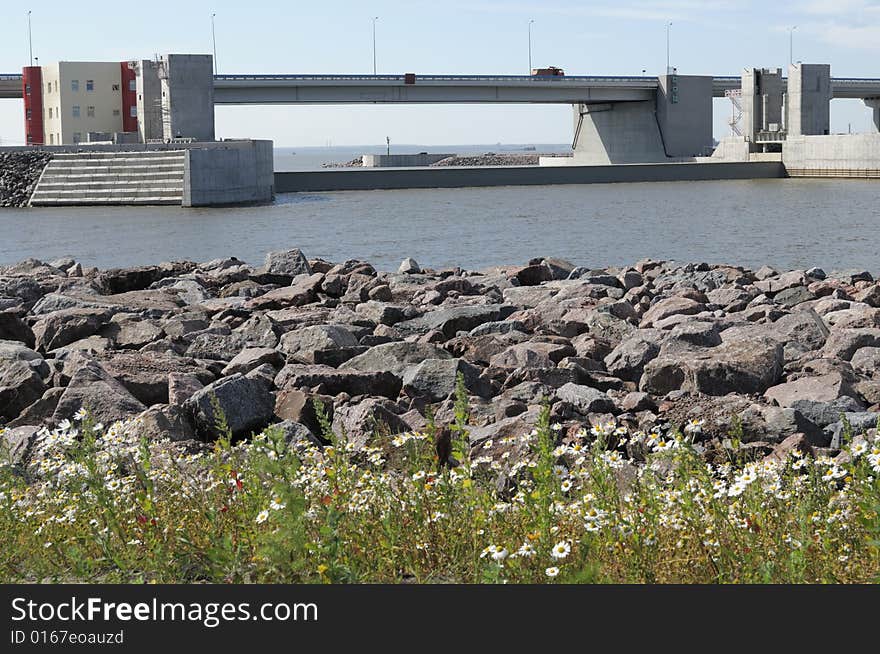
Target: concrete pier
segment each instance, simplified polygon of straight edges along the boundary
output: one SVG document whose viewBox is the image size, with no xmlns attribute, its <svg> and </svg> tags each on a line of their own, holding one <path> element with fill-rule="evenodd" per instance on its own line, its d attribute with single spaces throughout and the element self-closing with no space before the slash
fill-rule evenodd
<svg viewBox="0 0 880 654">
<path fill-rule="evenodd" d="M 275 193 L 367 190 L 449 188 L 641 182 L 663 182 L 784 178 L 786 174 L 781 161 L 773 162 L 649 164 L 589 166 L 527 167 L 452 167 L 397 169 L 335 169 L 331 170 L 275 173 Z"/>
</svg>

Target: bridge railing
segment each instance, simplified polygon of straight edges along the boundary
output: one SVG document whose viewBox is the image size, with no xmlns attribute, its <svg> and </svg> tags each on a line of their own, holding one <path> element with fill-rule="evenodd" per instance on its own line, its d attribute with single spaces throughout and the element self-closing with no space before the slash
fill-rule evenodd
<svg viewBox="0 0 880 654">
<path fill-rule="evenodd" d="M 501 82 L 505 81 L 520 82 L 526 81 L 533 82 L 576 85 L 586 82 L 606 83 L 611 82 L 657 84 L 657 77 L 599 76 L 542 76 L 520 75 L 416 75 L 416 82 Z M 311 75 L 265 74 L 253 75 L 247 74 L 233 75 L 214 75 L 215 82 L 234 81 L 339 81 L 370 82 L 404 82 L 405 75 L 360 75 L 328 74 Z"/>
<path fill-rule="evenodd" d="M 22 81 L 22 74 L 0 74 L 0 81 Z"/>
</svg>

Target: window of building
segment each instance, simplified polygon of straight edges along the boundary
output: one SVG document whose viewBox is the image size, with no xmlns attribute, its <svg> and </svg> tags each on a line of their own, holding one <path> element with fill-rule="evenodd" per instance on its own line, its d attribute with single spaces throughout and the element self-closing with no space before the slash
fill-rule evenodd
<svg viewBox="0 0 880 654">
<path fill-rule="evenodd" d="M 120 110 L 118 109 L 114 109 L 113 112 L 113 116 L 119 116 L 120 114 Z"/>
<path fill-rule="evenodd" d="M 71 80 L 71 91 L 74 92 L 78 92 L 79 90 L 79 80 Z"/>
<path fill-rule="evenodd" d="M 133 79 L 129 81 L 129 91 L 135 91 L 137 90 L 136 79 Z"/>
<path fill-rule="evenodd" d="M 112 90 L 115 91 L 119 91 L 120 89 L 120 85 L 118 84 L 113 84 L 112 86 Z"/>
<path fill-rule="evenodd" d="M 31 94 L 31 88 L 30 84 L 26 84 L 25 89 L 25 91 L 26 95 L 30 96 Z"/>
<path fill-rule="evenodd" d="M 26 115 L 27 120 L 31 120 L 32 118 L 32 110 L 27 108 Z"/>
<path fill-rule="evenodd" d="M 54 145 L 54 134 L 50 133 L 50 145 Z"/>
<path fill-rule="evenodd" d="M 135 106 L 131 106 L 130 109 L 130 117 L 135 118 L 137 117 L 137 107 Z"/>
<path fill-rule="evenodd" d="M 79 143 L 82 139 L 82 134 L 79 132 L 75 132 L 73 136 L 73 140 L 75 144 Z"/>
<path fill-rule="evenodd" d="M 95 107 L 93 106 L 88 106 L 87 109 L 87 117 L 95 117 Z"/>
<path fill-rule="evenodd" d="M 52 119 L 53 117 L 53 109 L 50 107 L 48 110 L 48 115 L 49 119 Z"/>
<path fill-rule="evenodd" d="M 89 92 L 93 92 L 94 90 L 94 80 L 87 80 L 86 83 L 86 91 Z"/>
<path fill-rule="evenodd" d="M 72 108 L 72 117 L 75 118 L 79 118 L 80 116 L 80 106 L 78 105 L 73 105 Z"/>
</svg>

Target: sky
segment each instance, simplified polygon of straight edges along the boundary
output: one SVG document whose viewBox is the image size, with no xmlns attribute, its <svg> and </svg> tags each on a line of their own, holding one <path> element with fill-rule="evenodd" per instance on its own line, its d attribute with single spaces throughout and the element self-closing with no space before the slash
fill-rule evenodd
<svg viewBox="0 0 880 654">
<path fill-rule="evenodd" d="M 752 0 L 647 0 L 549 1 L 449 0 L 281 2 L 226 0 L 176 2 L 152 0 L 149 12 L 136 3 L 46 0 L 31 7 L 33 52 L 43 64 L 60 60 L 115 61 L 152 57 L 156 53 L 208 53 L 212 52 L 211 13 L 215 13 L 217 56 L 220 73 L 372 73 L 373 58 L 373 16 L 376 24 L 376 56 L 378 73 L 465 74 L 528 74 L 528 21 L 532 23 L 532 65 L 562 67 L 568 74 L 622 75 L 659 74 L 665 70 L 668 22 L 671 64 L 682 74 L 739 75 L 744 67 L 787 67 L 791 34 L 795 61 L 831 64 L 833 77 L 880 77 L 880 0 L 820 0 L 767 2 Z M 569 143 L 574 129 L 568 105 L 351 105 L 347 106 L 217 107 L 217 137 L 273 138 L 277 146 L 365 145 L 391 142 L 419 144 Z M 3 37 L 0 41 L 0 72 L 19 72 L 29 59 L 26 3 L 4 9 Z M 868 131 L 871 113 L 859 100 L 832 101 L 832 132 Z M 23 142 L 21 100 L 0 100 L 0 144 Z M 715 138 L 729 135 L 730 102 L 716 98 L 714 105 Z"/>
</svg>

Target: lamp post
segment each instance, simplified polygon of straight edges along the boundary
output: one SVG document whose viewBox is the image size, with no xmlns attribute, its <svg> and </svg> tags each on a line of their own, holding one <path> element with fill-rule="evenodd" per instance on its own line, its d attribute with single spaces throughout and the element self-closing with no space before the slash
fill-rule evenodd
<svg viewBox="0 0 880 654">
<path fill-rule="evenodd" d="M 666 26 L 666 73 L 669 74 L 670 68 L 670 29 L 673 22 L 668 22 Z"/>
<path fill-rule="evenodd" d="M 34 60 L 32 46 L 32 41 L 31 18 L 31 13 L 30 9 L 27 13 L 28 19 L 28 34 L 29 46 L 30 64 L 33 68 Z"/>
<path fill-rule="evenodd" d="M 377 74 L 376 53 L 376 22 L 380 17 L 372 17 L 372 28 L 373 50 L 373 74 L 376 75 Z"/>
<path fill-rule="evenodd" d="M 219 69 L 217 57 L 216 41 L 215 24 L 215 18 L 216 14 L 212 12 L 211 17 L 212 36 L 213 50 L 214 74 L 217 75 Z"/>
<path fill-rule="evenodd" d="M 529 69 L 528 74 L 531 75 L 532 67 L 532 50 L 531 27 L 534 22 L 534 19 L 530 19 L 528 25 L 528 53 Z"/>
<path fill-rule="evenodd" d="M 793 33 L 797 28 L 797 26 L 793 26 L 789 29 L 790 41 L 790 65 L 794 64 L 793 63 Z"/>
</svg>

